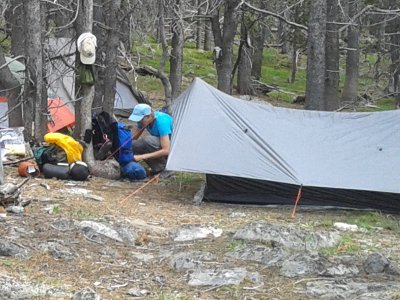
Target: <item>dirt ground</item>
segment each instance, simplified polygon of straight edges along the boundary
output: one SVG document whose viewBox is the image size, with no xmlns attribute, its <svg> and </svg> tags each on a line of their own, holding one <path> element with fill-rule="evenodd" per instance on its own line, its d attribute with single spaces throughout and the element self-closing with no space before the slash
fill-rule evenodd
<svg viewBox="0 0 400 300">
<path fill-rule="evenodd" d="M 250 271 L 259 272 L 263 279 L 262 285 L 251 282 L 245 282 L 239 286 L 231 286 L 215 288 L 205 287 L 192 287 L 187 284 L 188 274 L 175 271 L 168 262 L 170 253 L 198 250 L 212 252 L 219 258 L 209 264 L 216 265 L 227 263 L 226 252 L 233 246 L 232 235 L 237 229 L 253 221 L 263 221 L 284 224 L 296 224 L 300 227 L 322 227 L 337 221 L 345 221 L 349 213 L 342 211 L 298 211 L 295 218 L 291 218 L 292 208 L 271 208 L 209 203 L 197 205 L 193 202 L 193 196 L 198 190 L 203 179 L 200 175 L 179 174 L 174 177 L 151 183 L 143 188 L 144 183 L 136 183 L 125 181 L 112 181 L 100 178 L 91 178 L 85 182 L 74 182 L 39 178 L 31 179 L 22 189 L 22 198 L 31 200 L 23 215 L 7 215 L 7 222 L 0 225 L 0 235 L 6 236 L 13 229 L 19 233 L 18 243 L 33 250 L 31 257 L 26 260 L 0 256 L 0 273 L 31 282 L 42 283 L 58 287 L 73 292 L 88 286 L 104 299 L 136 299 L 126 293 L 131 289 L 146 290 L 146 295 L 142 295 L 140 299 L 308 299 L 296 290 L 305 280 L 283 278 L 278 275 L 276 270 L 252 262 L 236 261 L 234 266 L 245 267 Z M 53 228 L 52 223 L 61 219 L 78 221 L 91 220 L 113 224 L 130 224 L 138 234 L 134 246 L 106 239 L 99 242 L 88 239 L 77 231 L 62 232 Z M 187 242 L 174 242 L 170 237 L 172 231 L 185 224 L 200 224 L 222 229 L 224 234 L 219 238 L 210 238 Z M 44 241 L 60 241 L 71 249 L 75 257 L 71 260 L 57 259 L 47 253 L 37 251 L 37 245 Z M 390 246 L 400 248 L 397 233 L 385 232 L 368 236 L 384 247 L 385 241 L 398 244 Z M 104 201 L 97 201 L 64 192 L 69 189 L 81 189 L 90 190 L 91 194 L 102 197 Z M 6 180 L 16 182 L 22 179 L 16 175 L 16 168 L 8 167 L 6 171 L 8 175 Z M 156 258 L 147 261 L 137 258 L 138 254 L 151 255 Z"/>
</svg>

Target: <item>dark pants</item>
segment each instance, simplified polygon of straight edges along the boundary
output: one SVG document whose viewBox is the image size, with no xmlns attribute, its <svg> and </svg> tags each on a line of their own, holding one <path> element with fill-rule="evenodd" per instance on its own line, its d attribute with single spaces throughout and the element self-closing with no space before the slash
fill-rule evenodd
<svg viewBox="0 0 400 300">
<path fill-rule="evenodd" d="M 154 152 L 161 149 L 161 146 L 159 137 L 151 136 L 147 136 L 133 142 L 133 153 L 136 154 L 145 154 L 149 153 Z M 149 166 L 154 174 L 164 170 L 166 166 L 167 160 L 167 156 L 159 158 L 145 160 L 145 161 Z"/>
</svg>

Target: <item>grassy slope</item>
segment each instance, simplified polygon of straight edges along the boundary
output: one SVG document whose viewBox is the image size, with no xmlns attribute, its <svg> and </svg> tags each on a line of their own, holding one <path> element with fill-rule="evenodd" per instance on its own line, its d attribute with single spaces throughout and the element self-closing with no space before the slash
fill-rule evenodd
<svg viewBox="0 0 400 300">
<path fill-rule="evenodd" d="M 290 64 L 287 55 L 282 54 L 276 49 L 266 48 L 264 51 L 264 63 L 262 69 L 262 77 L 261 81 L 270 85 L 274 85 L 285 91 L 300 95 L 304 94 L 306 79 L 306 59 L 304 56 L 300 58 L 300 63 L 296 77 L 296 81 L 292 84 L 288 82 L 290 75 Z M 215 67 L 212 60 L 212 51 L 197 50 L 191 45 L 184 48 L 183 81 L 183 89 L 189 85 L 193 77 L 199 77 L 216 87 L 216 74 Z M 375 57 L 371 56 L 363 57 L 360 58 L 360 77 L 359 90 L 360 94 L 366 93 L 372 95 L 372 98 L 378 98 L 376 91 L 376 85 L 372 79 L 372 66 L 375 61 Z M 153 67 L 158 68 L 162 50 L 160 46 L 152 42 L 148 42 L 142 43 L 138 42 L 134 52 L 137 60 L 142 65 L 149 65 Z M 154 78 L 142 77 L 139 76 L 137 82 L 137 88 L 146 92 L 151 100 L 161 100 L 163 97 L 163 88 L 160 81 Z M 289 94 L 278 92 L 270 92 L 267 97 L 260 95 L 260 98 L 269 99 L 276 105 L 286 105 L 291 102 L 293 96 Z M 375 104 L 377 108 L 363 107 L 359 109 L 363 111 L 395 109 L 394 98 L 378 100 Z M 344 82 L 344 63 L 341 64 L 341 90 Z M 169 63 L 167 60 L 164 70 L 168 75 L 169 69 Z"/>
</svg>

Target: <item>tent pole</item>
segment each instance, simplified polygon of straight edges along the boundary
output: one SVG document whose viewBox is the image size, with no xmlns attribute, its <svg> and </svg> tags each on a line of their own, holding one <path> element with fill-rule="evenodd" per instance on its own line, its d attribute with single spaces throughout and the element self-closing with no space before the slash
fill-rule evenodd
<svg viewBox="0 0 400 300">
<path fill-rule="evenodd" d="M 299 188 L 295 203 L 292 214 L 292 218 L 296 217 L 295 216 L 297 205 L 301 197 L 302 183 Z"/>
</svg>

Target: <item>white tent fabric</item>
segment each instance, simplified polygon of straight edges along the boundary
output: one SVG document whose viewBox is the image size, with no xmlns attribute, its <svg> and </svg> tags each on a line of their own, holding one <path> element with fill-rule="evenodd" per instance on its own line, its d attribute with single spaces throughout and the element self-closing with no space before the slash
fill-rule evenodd
<svg viewBox="0 0 400 300">
<path fill-rule="evenodd" d="M 308 111 L 274 107 L 257 104 L 235 98 L 216 89 L 200 79 L 196 78 L 191 85 L 176 101 L 173 109 L 174 119 L 174 132 L 172 136 L 171 152 L 167 164 L 168 170 L 206 173 L 272 181 L 307 186 L 400 193 L 400 111 L 368 112 L 359 113 Z"/>
</svg>

